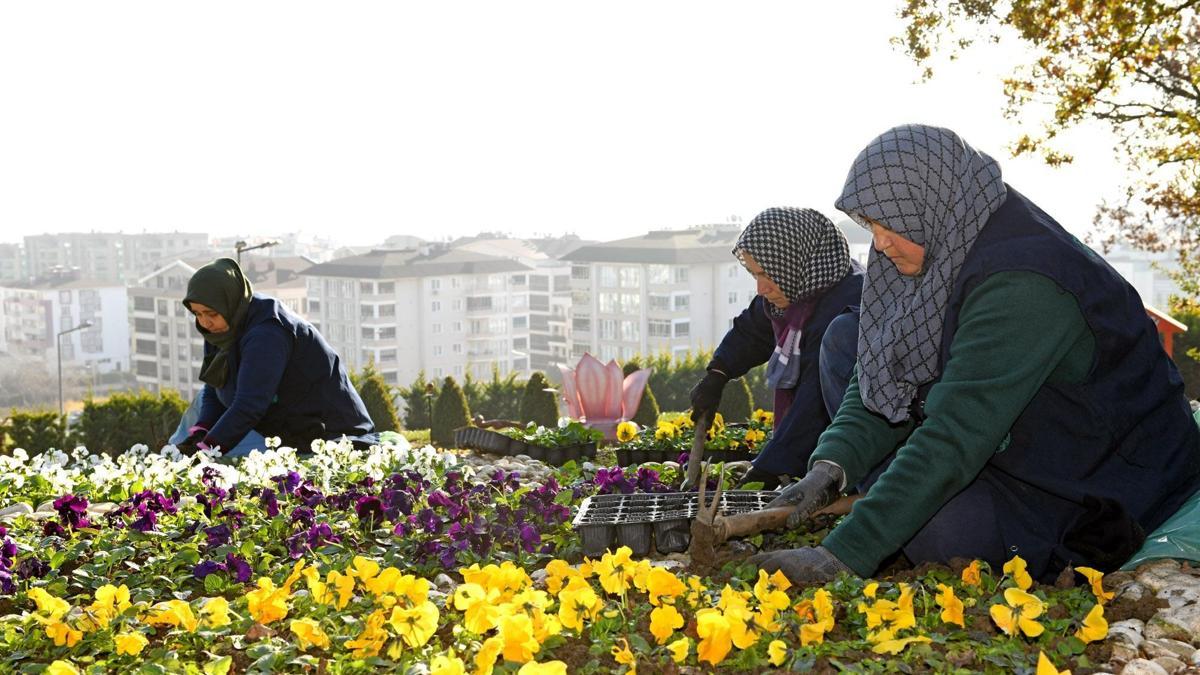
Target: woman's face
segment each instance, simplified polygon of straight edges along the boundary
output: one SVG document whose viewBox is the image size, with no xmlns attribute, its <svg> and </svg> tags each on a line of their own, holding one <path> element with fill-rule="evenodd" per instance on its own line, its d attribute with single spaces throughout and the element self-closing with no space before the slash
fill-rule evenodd
<svg viewBox="0 0 1200 675">
<path fill-rule="evenodd" d="M 877 221 L 867 218 L 872 227 L 874 248 L 891 260 L 901 274 L 908 276 L 918 276 L 923 268 L 925 248 L 896 233 Z"/>
<path fill-rule="evenodd" d="M 780 288 L 766 273 L 748 251 L 742 250 L 742 258 L 743 264 L 756 280 L 757 284 L 756 292 L 781 311 L 790 305 L 790 301 Z"/>
<path fill-rule="evenodd" d="M 196 318 L 200 326 L 210 333 L 219 334 L 227 331 L 229 328 L 227 323 L 223 316 L 216 311 L 202 304 L 195 302 L 191 302 L 189 308 Z"/>
</svg>

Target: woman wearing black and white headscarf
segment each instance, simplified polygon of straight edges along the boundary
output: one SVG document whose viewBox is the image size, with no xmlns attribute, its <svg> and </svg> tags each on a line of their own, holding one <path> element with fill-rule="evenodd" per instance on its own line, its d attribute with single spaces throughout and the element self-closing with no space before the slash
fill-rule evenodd
<svg viewBox="0 0 1200 675">
<path fill-rule="evenodd" d="M 837 206 L 875 235 L 862 298 L 857 369 L 838 414 L 809 460 L 814 469 L 778 501 L 798 504 L 795 521 L 830 502 L 846 484 L 870 488 L 820 547 L 761 553 L 753 560 L 769 572 L 780 568 L 795 582 L 824 581 L 843 570 L 867 576 L 899 549 L 914 563 L 962 557 L 986 560 L 996 568 L 1015 554 L 1025 559 L 1032 574 L 1048 581 L 1068 564 L 1115 570 L 1139 548 L 1147 532 L 1161 524 L 1200 488 L 1200 434 L 1193 422 L 1178 371 L 1164 352 L 1137 293 L 1110 266 L 1026 198 L 1003 182 L 998 164 L 947 129 L 910 124 L 892 129 L 873 140 L 856 158 Z"/>
<path fill-rule="evenodd" d="M 768 386 L 775 392 L 774 409 L 775 429 L 767 446 L 761 451 L 743 482 L 760 481 L 773 488 L 781 475 L 798 476 L 805 472 L 809 456 L 840 403 L 854 366 L 857 323 L 855 313 L 863 284 L 862 267 L 851 260 L 845 236 L 830 220 L 815 210 L 784 207 L 767 209 L 754 218 L 739 237 L 733 253 L 757 280 L 757 295 L 734 323 L 716 350 L 704 377 L 690 392 L 694 416 L 708 415 L 717 409 L 725 383 L 766 362 Z"/>
</svg>

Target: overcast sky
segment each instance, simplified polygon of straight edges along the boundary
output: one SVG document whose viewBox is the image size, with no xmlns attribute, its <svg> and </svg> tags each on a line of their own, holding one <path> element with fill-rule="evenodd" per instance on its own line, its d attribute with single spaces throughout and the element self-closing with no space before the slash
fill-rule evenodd
<svg viewBox="0 0 1200 675">
<path fill-rule="evenodd" d="M 1032 159 L 1012 160 L 1005 149 L 1021 130 L 1002 116 L 1001 78 L 1021 51 L 1010 46 L 989 46 L 941 69 L 932 83 L 917 83 L 918 69 L 888 40 L 901 30 L 894 13 L 901 0 L 813 2 L 383 2 L 8 2 L 0 10 L 0 240 L 41 232 L 186 230 L 245 236 L 298 230 L 352 244 L 369 244 L 398 233 L 437 238 L 496 229 L 520 235 L 569 232 L 604 241 L 660 228 L 746 219 L 772 205 L 810 206 L 838 219 L 833 207 L 852 159 L 867 141 L 890 126 L 915 121 L 948 126 L 1000 160 L 1007 180 L 1078 234 L 1086 233 L 1097 201 L 1114 194 L 1124 179 L 1107 134 L 1087 129 L 1068 137 L 1078 163 L 1055 171 Z"/>
</svg>

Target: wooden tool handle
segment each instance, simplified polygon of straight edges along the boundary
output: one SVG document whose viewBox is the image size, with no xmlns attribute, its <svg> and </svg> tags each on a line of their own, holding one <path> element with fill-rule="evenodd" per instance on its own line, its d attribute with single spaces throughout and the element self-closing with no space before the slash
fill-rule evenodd
<svg viewBox="0 0 1200 675">
<path fill-rule="evenodd" d="M 726 516 L 721 516 L 723 533 L 725 538 L 739 537 L 756 534 L 763 531 L 783 529 L 786 525 L 788 518 L 796 508 L 792 506 L 786 506 Z"/>
</svg>

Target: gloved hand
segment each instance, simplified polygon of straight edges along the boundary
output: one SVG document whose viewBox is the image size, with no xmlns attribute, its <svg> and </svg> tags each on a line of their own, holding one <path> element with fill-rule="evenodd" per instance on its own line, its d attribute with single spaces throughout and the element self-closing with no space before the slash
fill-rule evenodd
<svg viewBox="0 0 1200 675">
<path fill-rule="evenodd" d="M 755 554 L 748 561 L 770 574 L 780 569 L 792 583 L 799 585 L 823 584 L 833 580 L 843 571 L 854 576 L 854 572 L 823 546 L 771 551 Z"/>
<path fill-rule="evenodd" d="M 188 429 L 189 436 L 181 442 L 175 445 L 182 454 L 189 455 L 195 454 L 196 450 L 208 450 L 209 446 L 203 441 L 207 437 L 208 429 L 199 425 L 194 425 Z"/>
<path fill-rule="evenodd" d="M 693 423 L 704 417 L 712 419 L 719 405 L 724 386 L 730 378 L 724 373 L 716 369 L 708 369 L 704 377 L 691 389 L 689 395 L 692 408 L 691 417 Z"/>
<path fill-rule="evenodd" d="M 818 461 L 802 479 L 788 486 L 765 507 L 772 508 L 790 505 L 795 506 L 794 512 L 789 517 L 786 525 L 790 528 L 795 528 L 817 511 L 831 504 L 839 495 L 844 474 L 840 466 L 830 461 Z"/>
</svg>

